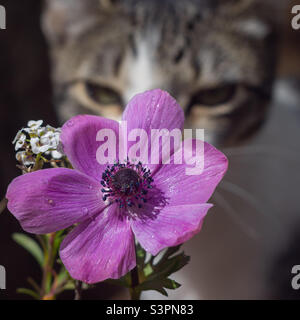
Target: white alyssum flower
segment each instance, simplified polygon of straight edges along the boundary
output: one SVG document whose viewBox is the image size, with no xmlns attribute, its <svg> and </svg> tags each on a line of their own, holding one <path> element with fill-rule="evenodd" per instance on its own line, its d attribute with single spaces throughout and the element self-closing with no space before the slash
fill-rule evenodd
<svg viewBox="0 0 300 320">
<path fill-rule="evenodd" d="M 16 157 L 17 161 L 21 163 L 26 166 L 33 165 L 35 164 L 35 159 L 32 154 L 29 153 L 25 151 L 20 151 L 16 153 Z"/>
<path fill-rule="evenodd" d="M 35 154 L 43 153 L 49 150 L 49 147 L 50 146 L 41 144 L 40 139 L 39 137 L 34 137 L 30 139 L 30 143 L 32 152 Z"/>
<path fill-rule="evenodd" d="M 54 150 L 55 151 L 51 151 L 51 155 L 53 159 L 58 160 L 62 158 L 63 154 L 61 152 Z"/>
<path fill-rule="evenodd" d="M 38 120 L 36 121 L 32 120 L 28 122 L 27 125 L 29 128 L 27 129 L 34 131 L 40 128 L 43 123 L 43 120 Z"/>
<path fill-rule="evenodd" d="M 43 121 L 41 120 L 36 121 L 32 120 L 27 123 L 28 127 L 20 130 L 17 134 L 13 142 L 15 145 L 15 150 L 17 151 L 21 149 L 16 155 L 18 161 L 22 163 L 26 166 L 34 163 L 35 156 L 39 154 L 51 155 L 51 158 L 57 160 L 61 159 L 64 155 L 61 146 L 60 142 L 60 138 L 61 128 L 55 128 L 49 125 L 42 127 Z"/>
<path fill-rule="evenodd" d="M 15 144 L 20 137 L 22 133 L 22 129 L 18 131 L 13 141 L 12 140 L 12 144 Z"/>
<path fill-rule="evenodd" d="M 39 134 L 35 137 L 31 138 L 30 142 L 32 150 L 32 152 L 36 154 L 40 153 L 44 153 L 50 151 L 56 151 L 55 156 L 56 160 L 62 157 L 62 153 L 57 150 L 60 142 L 60 139 L 59 141 L 61 130 L 57 129 L 50 126 L 46 126 L 47 127 L 41 128 L 39 128 L 44 130 L 37 130 Z"/>
<path fill-rule="evenodd" d="M 12 143 L 15 144 L 15 151 L 16 151 L 23 147 L 26 141 L 26 136 L 23 132 L 22 134 L 22 130 L 20 130 L 17 134 Z"/>
<path fill-rule="evenodd" d="M 44 135 L 43 134 L 40 140 L 41 144 L 50 146 L 49 147 L 49 149 L 56 149 L 59 143 L 60 132 L 55 130 L 52 130 L 52 128 L 47 128 L 46 126 L 46 130 L 47 130 Z"/>
</svg>

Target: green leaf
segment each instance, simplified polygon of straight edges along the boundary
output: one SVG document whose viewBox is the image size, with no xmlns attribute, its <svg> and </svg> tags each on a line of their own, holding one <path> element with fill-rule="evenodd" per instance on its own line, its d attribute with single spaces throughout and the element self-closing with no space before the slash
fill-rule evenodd
<svg viewBox="0 0 300 320">
<path fill-rule="evenodd" d="M 145 277 L 149 277 L 148 276 L 153 273 L 153 269 L 151 265 L 151 263 L 148 263 L 144 268 L 143 270 Z"/>
<path fill-rule="evenodd" d="M 137 244 L 136 248 L 136 252 L 137 264 L 139 268 L 143 269 L 145 265 L 146 253 L 144 249 L 142 248 L 140 244 Z"/>
<path fill-rule="evenodd" d="M 182 245 L 182 244 L 177 246 L 171 247 L 169 247 L 164 254 L 162 260 L 161 258 L 160 262 L 166 259 L 167 258 L 168 258 L 174 254 L 178 251 L 179 251 Z"/>
<path fill-rule="evenodd" d="M 165 276 L 166 277 L 178 271 L 188 264 L 190 257 L 185 255 L 183 251 L 182 253 L 167 259 L 163 259 L 157 263 L 154 267 L 154 271 L 153 275 L 157 277 Z"/>
<path fill-rule="evenodd" d="M 174 280 L 170 279 L 164 279 L 163 282 L 163 286 L 166 288 L 174 290 L 175 289 L 179 288 L 182 285 L 178 283 Z"/>
<path fill-rule="evenodd" d="M 74 290 L 75 289 L 75 285 L 73 281 L 72 280 L 68 281 L 68 283 L 64 286 L 64 290 Z"/>
<path fill-rule="evenodd" d="M 154 261 L 156 257 L 152 256 L 148 262 L 145 262 L 146 254 L 139 253 L 140 258 L 144 257 L 144 260 L 141 265 L 144 266 L 142 270 L 142 281 L 136 289 L 140 291 L 153 290 L 157 291 L 166 296 L 168 296 L 166 289 L 170 289 L 173 290 L 179 288 L 181 285 L 174 280 L 170 279 L 169 276 L 182 268 L 189 262 L 190 258 L 183 253 L 183 252 L 176 254 L 180 249 L 181 245 L 169 248 L 163 253 L 158 262 L 154 264 Z M 140 246 L 137 250 L 143 250 Z"/>
<path fill-rule="evenodd" d="M 28 295 L 34 298 L 35 299 L 39 300 L 40 298 L 40 297 L 37 293 L 32 290 L 25 288 L 18 288 L 17 291 L 17 293 Z"/>
<path fill-rule="evenodd" d="M 32 254 L 32 255 L 39 264 L 42 268 L 43 266 L 43 253 L 40 247 L 36 241 L 35 241 L 30 237 L 24 234 L 18 233 L 14 233 L 12 236 L 15 242 L 22 246 L 25 249 Z"/>
<path fill-rule="evenodd" d="M 57 284 L 60 285 L 65 282 L 69 279 L 70 279 L 70 277 L 67 270 L 66 270 L 64 266 L 63 265 L 57 277 Z"/>
<path fill-rule="evenodd" d="M 110 284 L 124 287 L 129 288 L 130 288 L 131 284 L 131 281 L 130 272 L 124 276 L 118 279 L 109 279 L 105 280 L 105 282 Z"/>
<path fill-rule="evenodd" d="M 75 290 L 75 284 L 74 280 L 69 280 L 63 288 L 63 290 Z M 93 288 L 93 286 L 85 283 L 82 283 L 82 290 L 86 290 L 90 288 Z"/>
<path fill-rule="evenodd" d="M 168 296 L 168 294 L 166 290 L 162 287 L 158 288 L 153 290 L 160 292 L 158 293 L 160 293 L 165 296 Z"/>
<path fill-rule="evenodd" d="M 166 296 L 169 296 L 164 288 L 173 290 L 178 288 L 182 285 L 173 280 L 168 278 L 165 278 L 161 277 L 163 278 L 158 278 L 146 280 L 146 281 L 139 285 L 138 289 L 141 291 L 151 290 L 155 290 L 161 293 Z"/>
<path fill-rule="evenodd" d="M 32 287 L 36 292 L 40 292 L 41 289 L 40 288 L 36 282 L 35 282 L 30 276 L 27 280 Z"/>
<path fill-rule="evenodd" d="M 157 279 L 156 280 L 150 281 L 146 281 L 139 285 L 138 288 L 141 291 L 153 290 L 157 291 L 166 296 L 168 296 L 167 292 L 164 288 L 164 286 L 161 280 Z"/>
</svg>

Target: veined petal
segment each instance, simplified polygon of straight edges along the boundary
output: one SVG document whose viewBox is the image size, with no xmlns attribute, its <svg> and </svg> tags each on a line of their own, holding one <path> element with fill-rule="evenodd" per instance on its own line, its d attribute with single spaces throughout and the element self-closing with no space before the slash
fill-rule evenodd
<svg viewBox="0 0 300 320">
<path fill-rule="evenodd" d="M 170 206 L 164 207 L 160 212 L 151 218 L 139 219 L 133 220 L 131 223 L 133 231 L 137 239 L 144 249 L 154 255 L 158 254 L 159 251 L 167 247 L 178 245 L 188 240 L 201 230 L 203 220 L 208 210 L 213 205 L 205 203 L 207 204 L 188 205 Z"/>
<path fill-rule="evenodd" d="M 102 213 L 95 218 L 85 222 L 76 227 L 63 241 L 60 250 L 60 256 L 63 263 L 73 278 L 80 280 L 86 283 L 95 283 L 110 278 L 114 279 L 119 278 L 134 268 L 136 264 L 135 257 L 135 247 L 133 234 L 130 228 L 130 224 L 126 218 L 122 218 L 122 214 L 115 203 L 105 209 Z"/>
<path fill-rule="evenodd" d="M 143 129 L 146 133 L 149 141 L 143 141 L 142 146 L 142 153 L 144 153 L 143 147 L 147 149 L 146 152 L 148 156 L 148 162 L 149 168 L 153 171 L 157 166 L 151 158 L 151 151 L 157 154 L 153 148 L 151 149 L 151 131 L 154 138 L 159 135 L 151 130 L 156 129 L 167 129 L 170 133 L 173 129 L 177 129 L 179 133 L 183 127 L 184 121 L 184 114 L 182 109 L 178 104 L 175 99 L 166 92 L 159 89 L 155 89 L 138 94 L 131 99 L 126 108 L 123 114 L 122 120 L 127 122 L 127 130 L 129 135 L 132 129 Z M 128 149 L 137 142 L 134 141 L 128 143 Z M 160 146 L 164 143 L 160 142 Z M 160 159 L 158 163 L 162 163 Z"/>
<path fill-rule="evenodd" d="M 88 175 L 93 177 L 99 181 L 103 172 L 107 165 L 108 164 L 100 164 L 97 160 L 97 150 L 105 141 L 97 141 L 97 135 L 100 130 L 105 129 L 109 130 L 116 137 L 116 144 L 112 142 L 109 146 L 116 152 L 116 158 L 114 161 L 118 159 L 119 141 L 118 142 L 119 134 L 119 123 L 113 120 L 107 119 L 102 117 L 89 115 L 79 115 L 72 118 L 63 125 L 60 138 L 62 142 L 64 151 L 74 168 Z"/>
<path fill-rule="evenodd" d="M 9 185 L 6 196 L 8 200 L 8 209 L 20 222 L 25 231 L 38 234 L 49 233 L 68 227 L 75 223 L 82 221 L 99 212 L 106 206 L 101 197 L 101 185 L 93 179 L 75 170 L 63 168 L 52 168 L 25 174 L 14 179 Z"/>
<path fill-rule="evenodd" d="M 191 167 L 186 164 L 191 159 L 182 159 L 182 164 L 168 164 L 161 166 L 154 176 L 154 182 L 156 187 L 161 191 L 169 205 L 198 204 L 207 202 L 213 193 L 218 184 L 226 173 L 228 161 L 225 155 L 208 143 L 204 143 L 204 165 L 202 173 L 198 175 L 188 175 L 186 169 Z M 175 157 L 178 152 L 178 157 L 185 156 L 181 150 L 177 150 L 174 155 Z M 189 145 L 192 149 L 191 156 L 195 151 L 195 142 L 191 145 Z"/>
<path fill-rule="evenodd" d="M 138 128 L 144 129 L 147 131 L 154 128 L 159 129 L 165 128 L 171 130 L 175 128 L 183 129 L 184 114 L 182 109 L 175 100 L 168 92 L 158 89 L 154 89 L 135 95 L 129 102 L 123 114 L 122 120 L 127 121 L 128 130 Z"/>
</svg>

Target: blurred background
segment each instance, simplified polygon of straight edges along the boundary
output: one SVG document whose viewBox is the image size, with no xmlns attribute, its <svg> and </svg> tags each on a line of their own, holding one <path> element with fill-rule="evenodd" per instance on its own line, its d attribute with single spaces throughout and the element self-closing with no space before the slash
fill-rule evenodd
<svg viewBox="0 0 300 320">
<path fill-rule="evenodd" d="M 216 204 L 206 219 L 202 232 L 184 245 L 184 249 L 191 257 L 191 263 L 173 277 L 184 285 L 174 292 L 170 292 L 170 298 L 179 299 L 279 299 L 300 298 L 300 292 L 291 288 L 291 270 L 293 265 L 300 264 L 300 206 L 298 201 L 300 180 L 300 65 L 299 61 L 300 49 L 300 30 L 293 30 L 291 26 L 291 9 L 298 1 L 279 1 L 273 1 L 268 13 L 272 18 L 276 35 L 276 45 L 269 58 L 276 61 L 276 66 L 269 111 L 266 121 L 250 140 L 236 146 L 224 147 L 223 151 L 229 158 L 230 167 L 225 179 L 219 187 L 212 201 Z M 0 30 L 0 132 L 1 140 L 0 175 L 0 197 L 4 197 L 8 183 L 21 172 L 16 167 L 14 147 L 11 143 L 19 129 L 26 125 L 27 121 L 41 119 L 54 127 L 59 126 L 59 119 L 54 108 L 54 88 L 51 81 L 51 69 L 50 50 L 41 28 L 41 15 L 44 5 L 43 1 L 35 0 L 20 1 L 12 0 L 1 0 L 0 4 L 6 8 L 7 18 L 7 30 Z M 7 273 L 7 290 L 0 290 L 0 299 L 29 299 L 15 292 L 18 287 L 28 287 L 26 280 L 29 276 L 39 281 L 41 275 L 38 266 L 32 257 L 12 240 L 12 233 L 22 231 L 17 221 L 6 209 L 0 216 L 0 265 L 5 266 Z M 127 298 L 127 293 L 106 284 L 100 284 L 83 294 L 84 299 L 102 299 Z M 73 292 L 65 292 L 58 299 L 73 299 Z M 163 298 L 159 294 L 147 292 L 143 298 Z"/>
</svg>

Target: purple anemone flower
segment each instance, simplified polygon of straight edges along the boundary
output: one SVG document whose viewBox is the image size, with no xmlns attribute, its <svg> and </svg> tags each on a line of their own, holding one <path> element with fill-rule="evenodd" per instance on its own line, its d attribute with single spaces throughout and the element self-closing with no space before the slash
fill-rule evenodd
<svg viewBox="0 0 300 320">
<path fill-rule="evenodd" d="M 227 159 L 223 154 L 208 143 L 204 143 L 204 166 L 201 175 L 187 175 L 185 171 L 188 161 L 178 164 L 155 164 L 136 163 L 133 158 L 121 161 L 118 150 L 115 164 L 100 164 L 96 157 L 97 149 L 105 142 L 95 139 L 100 129 L 110 129 L 119 137 L 120 124 L 113 120 L 91 115 L 78 115 L 66 122 L 62 129 L 61 138 L 63 149 L 74 169 L 60 168 L 47 169 L 25 174 L 14 179 L 9 186 L 7 191 L 8 209 L 19 221 L 25 231 L 37 234 L 51 233 L 76 224 L 75 228 L 65 237 L 60 248 L 60 258 L 72 277 L 87 283 L 95 283 L 110 278 L 120 278 L 136 266 L 135 247 L 135 237 L 145 250 L 155 255 L 162 249 L 183 243 L 200 231 L 205 216 L 211 204 L 206 203 L 227 170 Z M 129 103 L 124 112 L 122 120 L 127 122 L 127 132 L 136 128 L 144 129 L 150 137 L 150 129 L 182 129 L 184 121 L 183 111 L 174 99 L 166 92 L 157 89 L 136 95 Z M 117 151 L 124 139 L 116 138 Z M 127 150 L 134 142 L 128 142 Z M 178 149 L 172 151 L 175 158 Z"/>
</svg>

